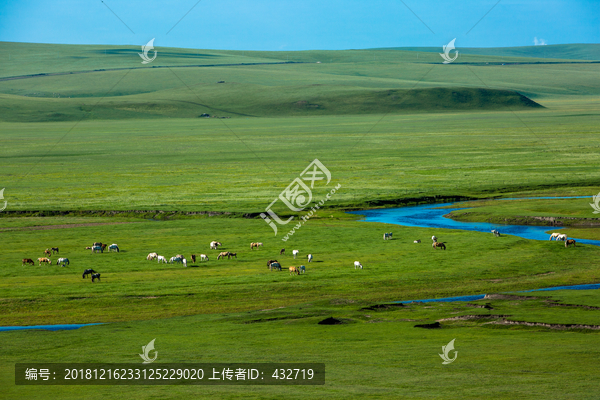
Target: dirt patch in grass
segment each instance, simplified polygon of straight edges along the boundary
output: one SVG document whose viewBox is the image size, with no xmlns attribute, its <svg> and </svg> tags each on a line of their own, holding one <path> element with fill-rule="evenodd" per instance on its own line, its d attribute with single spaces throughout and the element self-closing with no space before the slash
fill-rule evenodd
<svg viewBox="0 0 600 400">
<path fill-rule="evenodd" d="M 503 319 L 502 321 L 493 321 L 489 324 L 512 325 L 518 325 L 534 327 L 541 327 L 560 330 L 577 329 L 600 330 L 600 325 L 569 324 L 561 324 L 545 323 L 537 322 L 519 321 L 515 321 Z"/>
</svg>

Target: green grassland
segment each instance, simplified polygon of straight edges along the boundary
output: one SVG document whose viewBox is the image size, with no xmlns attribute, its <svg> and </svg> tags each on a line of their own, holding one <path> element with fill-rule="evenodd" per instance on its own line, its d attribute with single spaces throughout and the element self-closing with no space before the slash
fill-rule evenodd
<svg viewBox="0 0 600 400">
<path fill-rule="evenodd" d="M 0 331 L 0 398 L 332 398 L 582 398 L 595 398 L 600 318 L 597 291 L 513 293 L 524 289 L 600 282 L 600 248 L 586 245 L 568 248 L 561 244 L 464 231 L 416 228 L 365 222 L 343 211 L 425 202 L 523 196 L 590 196 L 600 190 L 599 158 L 600 88 L 597 45 L 569 45 L 462 52 L 457 64 L 441 65 L 439 55 L 426 49 L 400 49 L 294 52 L 251 52 L 160 48 L 153 64 L 141 66 L 137 46 L 82 46 L 0 43 L 0 186 L 9 207 L 0 214 L 0 326 L 100 322 L 107 324 L 70 331 Z M 139 362 L 140 347 L 155 338 L 160 362 L 325 362 L 328 382 L 322 387 L 15 387 L 13 363 L 27 361 L 82 362 Z M 342 185 L 329 202 L 285 243 L 257 216 L 316 157 L 332 172 L 332 183 L 313 188 L 316 202 L 334 185 Z M 477 220 L 523 216 L 595 218 L 588 199 L 471 203 Z M 371 307 L 402 300 L 512 292 L 476 302 Z M 21 266 L 21 258 L 41 258 L 44 249 L 57 246 L 71 266 Z M 153 250 L 168 258 L 176 254 L 209 254 L 209 262 L 169 265 L 144 260 Z M 299 276 L 267 270 L 266 261 L 277 257 L 284 267 L 306 265 L 307 273 Z M 459 355 L 455 363 L 443 366 L 437 353 L 454 337 Z M 85 247 L 96 241 L 120 244 L 121 253 L 91 254 Z M 238 259 L 216 260 L 216 251 L 208 249 L 211 240 L 222 241 L 224 251 L 238 252 Z M 597 228 L 573 227 L 568 235 L 598 239 Z M 102 273 L 102 281 L 94 283 L 80 275 L 88 267 Z M 432 249 L 428 238 L 434 234 L 449 246 L 446 251 Z M 333 327 L 316 324 L 331 315 L 345 323 Z M 440 320 L 440 329 L 414 328 Z M 394 240 L 382 241 L 381 233 L 394 230 Z M 303 215 L 275 206 L 280 215 Z M 261 249 L 250 251 L 250 242 L 264 242 Z M 291 256 L 291 249 L 301 250 L 298 261 Z M 229 118 L 197 118 L 203 113 Z M 508 320 L 535 325 L 508 325 Z M 355 271 L 355 259 L 366 267 Z"/>
</svg>

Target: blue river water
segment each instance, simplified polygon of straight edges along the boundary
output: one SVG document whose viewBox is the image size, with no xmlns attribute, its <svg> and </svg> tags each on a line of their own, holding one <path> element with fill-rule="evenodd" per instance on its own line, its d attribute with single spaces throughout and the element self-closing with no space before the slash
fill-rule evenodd
<svg viewBox="0 0 600 400">
<path fill-rule="evenodd" d="M 492 229 L 496 229 L 502 234 L 506 234 L 534 240 L 549 240 L 549 235 L 546 231 L 557 231 L 562 228 L 546 226 L 532 226 L 501 224 L 494 224 L 482 222 L 459 222 L 443 216 L 455 210 L 467 209 L 470 207 L 452 208 L 439 208 L 441 207 L 452 206 L 458 203 L 444 203 L 442 204 L 430 204 L 397 208 L 354 211 L 349 213 L 365 216 L 364 222 L 378 222 L 405 226 L 447 229 L 457 229 L 490 233 Z M 430 302 L 475 301 L 484 299 L 485 294 L 473 295 L 442 298 L 398 301 L 393 303 Z M 527 290 L 523 292 L 565 290 L 581 290 L 600 289 L 600 284 L 586 284 L 580 285 L 555 287 Z M 575 197 L 549 197 L 515 198 L 498 199 L 497 201 L 508 200 L 553 199 L 590 198 L 586 196 L 577 196 Z M 576 239 L 577 243 L 600 246 L 600 240 Z M 460 202 L 468 205 L 469 202 Z"/>
<path fill-rule="evenodd" d="M 42 325 L 20 326 L 0 326 L 0 332 L 4 331 L 27 330 L 33 329 L 40 330 L 48 330 L 52 331 L 63 330 L 71 330 L 78 329 L 85 326 L 99 325 L 103 323 L 89 323 L 87 324 L 69 324 L 47 325 Z"/>
<path fill-rule="evenodd" d="M 549 240 L 549 235 L 545 231 L 558 231 L 562 228 L 547 226 L 535 226 L 495 224 L 483 222 L 463 222 L 444 217 L 444 215 L 456 210 L 466 209 L 470 207 L 452 208 L 439 208 L 441 207 L 452 206 L 457 203 L 445 203 L 441 204 L 430 204 L 397 208 L 354 211 L 350 214 L 365 215 L 365 222 L 379 222 L 406 226 L 448 229 L 455 229 L 484 232 L 490 233 L 492 229 L 496 229 L 502 234 L 506 234 L 534 240 Z M 573 238 L 579 243 L 600 246 L 600 240 L 592 240 Z M 585 198 L 587 197 L 542 197 L 529 199 L 554 199 Z M 496 201 L 509 200 L 519 200 L 517 199 L 501 199 Z M 460 202 L 467 205 L 467 202 Z"/>
</svg>

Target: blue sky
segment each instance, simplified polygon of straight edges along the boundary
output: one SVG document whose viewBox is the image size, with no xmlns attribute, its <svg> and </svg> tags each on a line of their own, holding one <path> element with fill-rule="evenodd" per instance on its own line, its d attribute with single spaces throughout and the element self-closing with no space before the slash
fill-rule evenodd
<svg viewBox="0 0 600 400">
<path fill-rule="evenodd" d="M 479 0 L 439 1 L 417 0 L 376 0 L 368 1 L 346 0 L 203 0 L 144 1 L 94 0 L 20 0 L 0 3 L 0 41 L 79 44 L 140 45 L 155 37 L 155 46 L 213 49 L 272 50 L 342 49 L 361 48 L 421 46 L 438 47 L 456 37 L 461 47 L 505 47 L 534 45 L 534 39 L 547 44 L 580 43 L 600 43 L 600 0 Z"/>
</svg>

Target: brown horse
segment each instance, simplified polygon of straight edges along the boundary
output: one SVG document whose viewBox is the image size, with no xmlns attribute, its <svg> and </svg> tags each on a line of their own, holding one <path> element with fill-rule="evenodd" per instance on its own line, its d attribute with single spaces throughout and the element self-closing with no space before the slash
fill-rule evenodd
<svg viewBox="0 0 600 400">
<path fill-rule="evenodd" d="M 102 253 L 105 249 L 106 251 L 106 249 L 108 245 L 107 244 L 103 244 L 101 245 Z"/>
<path fill-rule="evenodd" d="M 228 258 L 233 257 L 235 257 L 237 260 L 237 253 L 235 253 L 229 252 L 229 254 Z"/>
<path fill-rule="evenodd" d="M 289 267 L 289 270 L 290 274 L 295 274 L 300 275 L 299 269 L 294 266 L 290 266 L 292 267 Z"/>
<path fill-rule="evenodd" d="M 280 255 L 284 255 L 285 253 L 285 249 L 286 248 L 282 249 L 281 248 Z"/>
<path fill-rule="evenodd" d="M 262 246 L 263 244 L 259 242 L 255 243 L 252 243 L 250 244 L 251 250 L 255 247 L 258 249 L 258 247 Z"/>
<path fill-rule="evenodd" d="M 445 244 L 441 242 L 434 242 L 432 245 L 432 246 L 434 249 L 439 248 L 443 250 L 447 249 L 446 248 Z"/>
<path fill-rule="evenodd" d="M 271 269 L 271 264 L 274 263 L 278 263 L 278 261 L 276 260 L 269 260 L 267 263 L 268 270 L 269 269 Z"/>
<path fill-rule="evenodd" d="M 52 254 L 51 250 L 50 249 L 46 249 L 44 252 L 44 255 L 47 256 L 51 256 Z"/>
<path fill-rule="evenodd" d="M 34 266 L 34 261 L 32 259 L 24 258 L 22 261 L 22 265 L 24 265 L 29 264 Z"/>
<path fill-rule="evenodd" d="M 223 258 L 227 257 L 229 258 L 230 257 L 230 253 L 228 252 L 222 252 L 218 255 L 217 259 L 220 259 L 222 256 Z"/>
<path fill-rule="evenodd" d="M 565 247 L 569 247 L 572 244 L 575 248 L 576 246 L 576 241 L 573 239 L 569 239 L 565 241 Z"/>
<path fill-rule="evenodd" d="M 43 258 L 38 258 L 39 266 L 41 266 L 41 263 L 51 264 L 51 263 L 50 259 L 49 259 L 45 257 L 41 257 Z"/>
<path fill-rule="evenodd" d="M 194 262 L 196 262 L 196 258 L 195 254 L 191 254 L 191 258 L 192 262 L 196 263 Z"/>
</svg>

